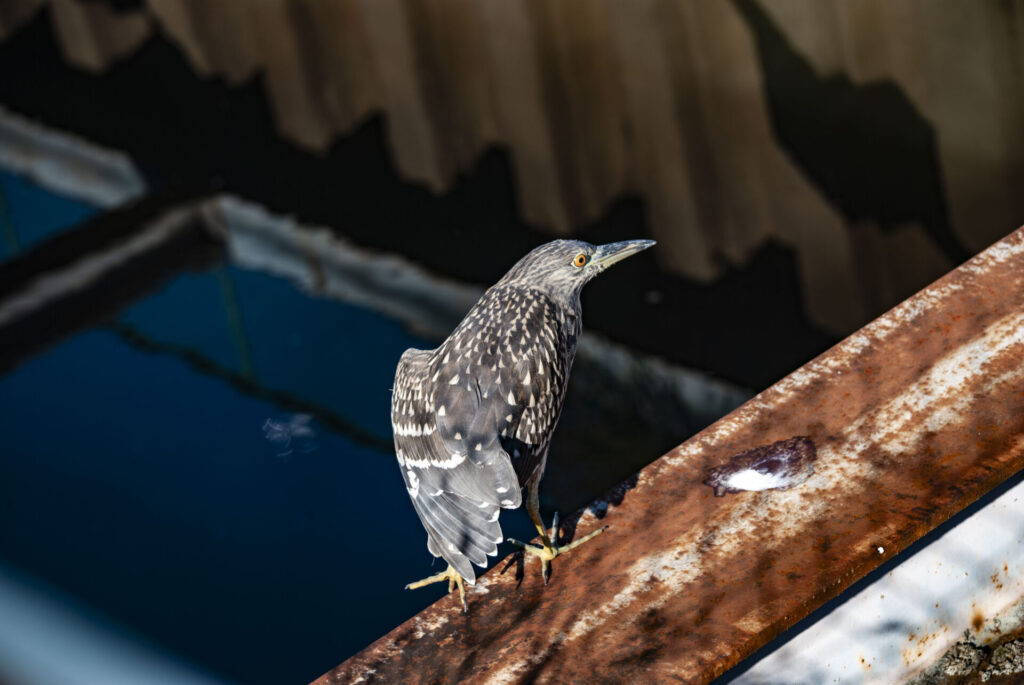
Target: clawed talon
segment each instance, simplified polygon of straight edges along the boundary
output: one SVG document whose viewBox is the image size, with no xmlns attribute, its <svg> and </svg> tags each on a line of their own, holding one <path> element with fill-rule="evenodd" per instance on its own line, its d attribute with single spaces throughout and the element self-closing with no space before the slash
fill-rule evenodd
<svg viewBox="0 0 1024 685">
<path fill-rule="evenodd" d="M 468 613 L 468 607 L 464 584 L 464 580 L 460 574 L 449 564 L 446 570 L 442 572 L 421 580 L 405 585 L 406 590 L 419 588 L 431 584 L 447 580 L 449 585 L 448 592 L 451 593 L 457 585 L 458 588 L 464 613 Z"/>
<path fill-rule="evenodd" d="M 542 578 L 546 586 L 550 577 L 551 561 L 560 555 L 568 552 L 595 537 L 606 530 L 608 526 L 604 526 L 565 546 L 558 546 L 551 541 L 557 541 L 558 535 L 558 514 L 554 513 L 550 536 L 539 521 L 539 515 L 534 517 L 542 542 L 540 546 L 520 541 L 513 538 L 507 538 L 507 542 L 517 546 L 530 553 L 539 557 L 542 565 Z"/>
</svg>

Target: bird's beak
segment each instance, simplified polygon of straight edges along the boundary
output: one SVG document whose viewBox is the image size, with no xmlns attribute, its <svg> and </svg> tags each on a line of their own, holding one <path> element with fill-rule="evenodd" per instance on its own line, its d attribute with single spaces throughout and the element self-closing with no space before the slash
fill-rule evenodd
<svg viewBox="0 0 1024 685">
<path fill-rule="evenodd" d="M 592 264 L 597 267 L 602 271 L 612 265 L 630 256 L 648 248 L 656 244 L 654 240 L 632 240 L 607 244 L 599 246 L 592 257 Z"/>
</svg>

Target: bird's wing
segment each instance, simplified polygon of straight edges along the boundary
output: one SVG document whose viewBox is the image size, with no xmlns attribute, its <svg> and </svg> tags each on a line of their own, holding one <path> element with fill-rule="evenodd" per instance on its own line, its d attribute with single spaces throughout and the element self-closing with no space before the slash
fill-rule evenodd
<svg viewBox="0 0 1024 685">
<path fill-rule="evenodd" d="M 399 363 L 392 404 L 392 418 L 396 449 L 406 484 L 416 510 L 428 533 L 428 549 L 450 563 L 467 580 L 476 578 L 469 561 L 483 567 L 502 539 L 498 518 L 501 508 L 517 508 L 522 502 L 521 484 L 536 457 L 543 454 L 560 410 L 565 387 L 567 344 L 560 336 L 555 304 L 540 293 L 519 293 L 514 297 L 491 289 L 441 347 L 432 352 L 408 350 Z M 509 302 L 516 302 L 514 316 L 509 316 Z M 518 460 L 515 466 L 506 449 Z"/>
<path fill-rule="evenodd" d="M 396 450 L 404 481 L 416 511 L 428 534 L 428 548 L 433 555 L 443 557 L 470 583 L 476 578 L 470 562 L 486 568 L 486 557 L 495 555 L 502 536 L 498 520 L 501 506 L 518 505 L 521 497 L 515 473 L 507 457 L 499 458 L 493 454 L 486 458 L 476 451 L 471 459 L 465 445 L 454 444 L 442 438 L 438 415 L 440 408 L 435 396 L 436 381 L 430 367 L 431 352 L 408 350 L 399 361 L 392 403 L 392 420 Z"/>
<path fill-rule="evenodd" d="M 493 481 L 481 485 L 500 496 L 495 499 L 501 507 L 513 508 L 521 505 L 521 486 L 528 474 L 522 467 L 530 458 L 543 453 L 559 416 L 571 354 L 568 343 L 561 334 L 557 305 L 539 291 L 519 289 L 511 293 L 492 288 L 428 362 L 437 432 L 448 454 L 463 456 L 478 467 L 489 469 Z M 486 497 L 486 492 L 476 492 L 477 497 Z M 523 464 L 513 462 L 522 456 Z"/>
</svg>

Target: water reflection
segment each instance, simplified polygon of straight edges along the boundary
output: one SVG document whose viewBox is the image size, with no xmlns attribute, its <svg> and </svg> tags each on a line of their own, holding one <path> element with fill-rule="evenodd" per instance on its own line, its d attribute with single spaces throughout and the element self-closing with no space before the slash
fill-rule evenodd
<svg viewBox="0 0 1024 685">
<path fill-rule="evenodd" d="M 276 447 L 282 451 L 278 452 L 277 457 L 287 457 L 293 454 L 307 454 L 316 450 L 318 446 L 315 431 L 309 426 L 313 416 L 307 414 L 296 414 L 285 420 L 266 419 L 263 426 L 264 437 Z"/>
<path fill-rule="evenodd" d="M 96 207 L 84 202 L 50 193 L 20 176 L 0 170 L 0 262 L 26 250 L 84 220 L 96 213 Z"/>
</svg>

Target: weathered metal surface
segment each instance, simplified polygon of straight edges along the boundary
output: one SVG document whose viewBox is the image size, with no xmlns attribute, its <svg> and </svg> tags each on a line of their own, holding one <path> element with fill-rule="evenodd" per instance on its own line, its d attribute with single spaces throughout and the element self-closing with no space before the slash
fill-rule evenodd
<svg viewBox="0 0 1024 685">
<path fill-rule="evenodd" d="M 1018 230 L 639 472 L 638 477 L 591 506 L 578 521 L 577 535 L 609 523 L 609 531 L 555 563 L 553 582 L 543 587 L 536 564 L 527 559 L 523 582 L 516 580 L 517 563 L 499 564 L 469 592 L 470 613 L 464 616 L 450 597 L 441 600 L 316 681 L 322 684 L 348 682 L 707 682 L 1024 466 L 1024 231 Z M 701 482 L 709 468 L 744 450 L 799 435 L 807 435 L 818 448 L 814 474 L 802 485 L 787 491 L 744 492 L 717 499 Z"/>
<path fill-rule="evenodd" d="M 845 685 L 886 685 L 903 682 L 928 668 L 966 634 L 971 644 L 988 645 L 1021 628 L 1024 607 L 1024 482 L 1019 482 L 887 572 L 842 601 L 841 605 L 756 663 L 732 681 L 732 685 L 816 685 L 837 681 Z M 937 681 L 923 674 L 919 685 Z"/>
</svg>

